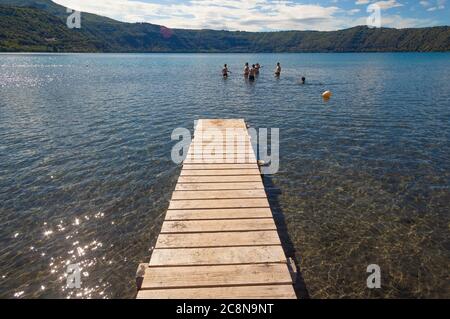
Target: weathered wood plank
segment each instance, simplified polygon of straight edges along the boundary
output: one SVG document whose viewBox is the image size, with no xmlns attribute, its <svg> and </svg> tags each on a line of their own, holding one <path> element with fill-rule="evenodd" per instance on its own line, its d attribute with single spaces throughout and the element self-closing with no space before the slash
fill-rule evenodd
<svg viewBox="0 0 450 319">
<path fill-rule="evenodd" d="M 265 219 L 246 219 L 208 220 L 180 221 L 165 221 L 162 226 L 161 233 L 190 233 L 213 232 L 236 231 L 246 231 L 269 230 L 276 230 L 276 227 L 272 217 Z"/>
<path fill-rule="evenodd" d="M 213 136 L 217 133 L 221 133 L 224 137 L 226 134 L 236 136 L 248 136 L 248 131 L 246 128 L 238 127 L 214 126 L 210 126 L 208 127 L 204 126 L 202 127 L 197 127 L 195 130 L 195 137 L 199 137 L 203 136 L 201 134 L 204 136 Z"/>
<path fill-rule="evenodd" d="M 236 128 L 240 128 L 245 130 L 246 129 L 246 125 L 244 120 L 242 119 L 199 119 L 197 122 L 196 129 L 203 127 L 217 127 Z"/>
<path fill-rule="evenodd" d="M 217 141 L 211 140 L 200 140 L 197 142 L 194 140 L 189 146 L 189 150 L 208 150 L 206 151 L 215 150 L 232 151 L 241 149 L 242 150 L 247 150 L 254 151 L 253 144 L 249 141 L 247 137 L 244 138 L 246 139 L 236 138 L 233 140 L 222 139 Z"/>
<path fill-rule="evenodd" d="M 191 209 L 214 208 L 233 208 L 266 207 L 270 207 L 267 198 L 254 198 L 252 199 L 216 199 L 194 200 L 181 200 L 171 201 L 169 205 L 169 209 Z"/>
<path fill-rule="evenodd" d="M 231 175 L 229 176 L 238 175 L 236 176 L 243 175 L 261 175 L 259 169 L 255 168 L 251 169 L 234 169 L 212 170 L 182 170 L 180 176 L 226 176 Z"/>
<path fill-rule="evenodd" d="M 191 142 L 196 143 L 218 143 L 227 142 L 250 143 L 250 136 L 247 132 L 239 130 L 231 129 L 232 130 L 226 129 L 205 129 L 200 131 L 195 131 L 194 136 Z"/>
<path fill-rule="evenodd" d="M 202 233 L 184 233 L 160 234 L 155 248 L 184 248 L 217 247 L 249 246 L 279 245 L 280 243 L 279 237 L 276 230 L 270 231 L 248 231 L 226 232 Z"/>
<path fill-rule="evenodd" d="M 228 164 L 232 163 L 239 164 L 246 164 L 250 163 L 252 164 L 256 164 L 257 162 L 255 158 L 203 158 L 187 158 L 182 162 L 185 164 Z"/>
<path fill-rule="evenodd" d="M 291 284 L 292 280 L 286 264 L 258 264 L 256 265 L 241 265 L 239 266 L 233 265 L 201 266 L 195 267 L 152 267 L 147 269 L 142 285 L 142 289 L 169 288 L 183 288 L 206 287 L 223 286 L 246 285 L 283 284 Z"/>
<path fill-rule="evenodd" d="M 195 150 L 191 151 L 189 151 L 185 158 L 193 158 L 191 159 L 200 158 L 214 158 L 233 159 L 240 158 L 244 159 L 249 158 L 256 158 L 253 152 L 254 151 L 240 150 L 232 152 L 231 152 L 216 150 L 218 151 L 212 150 L 193 151 Z"/>
<path fill-rule="evenodd" d="M 234 219 L 257 218 L 268 218 L 272 217 L 272 213 L 270 208 L 235 208 L 229 209 L 207 209 L 185 210 L 168 210 L 166 216 L 166 221 L 175 220 L 197 220 L 220 219 Z"/>
<path fill-rule="evenodd" d="M 223 287 L 194 288 L 174 289 L 166 289 L 144 290 L 139 291 L 137 298 L 140 299 L 297 299 L 291 283 L 286 285 L 266 285 Z"/>
<path fill-rule="evenodd" d="M 183 170 L 231 170 L 250 169 L 258 169 L 258 165 L 254 163 L 250 164 L 187 164 L 183 165 Z"/>
<path fill-rule="evenodd" d="M 233 154 L 229 153 L 223 154 L 217 153 L 219 154 L 196 154 L 188 153 L 184 161 L 189 160 L 221 160 L 225 162 L 223 163 L 233 163 L 233 162 L 241 160 L 241 161 L 245 160 L 250 163 L 250 160 L 254 160 L 254 162 L 256 162 L 256 158 L 254 154 L 253 153 L 239 154 Z"/>
<path fill-rule="evenodd" d="M 217 183 L 218 181 L 223 182 L 262 182 L 262 180 L 261 176 L 257 175 L 246 175 L 244 176 L 180 176 L 178 182 L 181 183 Z"/>
<path fill-rule="evenodd" d="M 253 286 L 216 287 L 198 288 L 168 289 L 142 290 L 137 294 L 137 299 L 244 299 L 297 299 L 291 283 L 288 285 L 271 285 L 263 286 L 259 285 Z"/>
<path fill-rule="evenodd" d="M 193 183 L 189 184 L 177 183 L 175 191 L 190 191 L 213 190 L 239 190 L 260 189 L 264 189 L 264 186 L 261 181 L 256 182 L 246 182 L 224 183 Z"/>
<path fill-rule="evenodd" d="M 238 153 L 242 153 L 243 150 L 254 153 L 254 150 L 252 144 L 248 143 L 229 143 L 225 142 L 215 143 L 210 143 L 204 142 L 206 143 L 201 143 L 191 144 L 189 148 L 190 151 L 195 150 L 197 154 L 199 150 L 205 150 L 205 151 L 210 153 L 214 150 L 220 151 L 221 153 L 225 152 L 236 153 L 237 149 L 241 151 Z"/>
<path fill-rule="evenodd" d="M 168 266 L 209 265 L 232 264 L 276 263 L 286 263 L 286 258 L 280 244 L 280 246 L 264 246 L 242 247 L 233 247 L 232 249 L 225 247 L 204 248 L 156 249 L 153 251 L 149 266 Z"/>
<path fill-rule="evenodd" d="M 253 144 L 247 139 L 244 141 L 236 139 L 232 140 L 223 139 L 223 140 L 215 142 L 213 141 L 204 141 L 200 140 L 197 143 L 194 139 L 191 143 L 189 147 L 191 148 L 195 148 L 197 146 L 207 147 L 216 146 L 222 147 L 226 148 L 226 146 L 235 147 L 244 147 L 251 148 Z"/>
<path fill-rule="evenodd" d="M 190 147 L 194 147 L 199 145 L 206 146 L 227 146 L 225 145 L 232 146 L 245 146 L 252 149 L 252 143 L 247 136 L 233 136 L 229 137 L 225 136 L 219 136 L 217 137 L 209 137 L 197 138 L 191 141 Z"/>
<path fill-rule="evenodd" d="M 262 189 L 258 189 L 256 190 L 227 190 L 229 191 L 222 190 L 200 191 L 174 191 L 172 196 L 172 200 L 179 200 L 202 199 L 226 199 L 249 198 L 265 198 L 267 193 Z"/>
<path fill-rule="evenodd" d="M 204 126 L 200 127 L 195 128 L 195 136 L 199 136 L 200 133 L 211 134 L 209 135 L 216 133 L 216 132 L 220 132 L 224 134 L 243 135 L 248 135 L 248 131 L 246 128 L 238 127 L 217 126 Z"/>
<path fill-rule="evenodd" d="M 226 130 L 224 129 L 233 129 L 237 131 L 242 131 L 247 132 L 247 128 L 245 122 L 245 121 L 238 120 L 228 121 L 228 119 L 225 123 L 225 121 L 221 123 L 209 123 L 205 121 L 203 122 L 199 122 L 197 126 L 196 124 L 195 131 L 218 129 Z"/>
<path fill-rule="evenodd" d="M 219 154 L 250 154 L 254 155 L 254 152 L 252 148 L 248 147 L 232 147 L 210 146 L 201 146 L 195 147 L 191 146 L 188 151 L 188 155 L 195 154 L 212 154 L 210 155 Z"/>
</svg>

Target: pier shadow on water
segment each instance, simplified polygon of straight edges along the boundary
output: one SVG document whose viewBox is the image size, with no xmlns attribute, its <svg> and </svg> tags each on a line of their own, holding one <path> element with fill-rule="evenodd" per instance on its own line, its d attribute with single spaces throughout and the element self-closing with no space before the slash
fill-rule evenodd
<svg viewBox="0 0 450 319">
<path fill-rule="evenodd" d="M 292 258 L 295 264 L 295 269 L 296 274 L 294 283 L 294 287 L 297 297 L 301 299 L 310 299 L 309 293 L 307 288 L 299 266 L 300 264 L 300 256 L 296 256 L 295 252 L 295 248 L 289 235 L 285 218 L 282 208 L 279 201 L 279 197 L 281 194 L 281 190 L 275 186 L 270 175 L 262 175 L 264 187 L 269 200 L 270 205 L 277 228 L 278 233 L 282 244 L 283 249 L 287 258 Z"/>
</svg>

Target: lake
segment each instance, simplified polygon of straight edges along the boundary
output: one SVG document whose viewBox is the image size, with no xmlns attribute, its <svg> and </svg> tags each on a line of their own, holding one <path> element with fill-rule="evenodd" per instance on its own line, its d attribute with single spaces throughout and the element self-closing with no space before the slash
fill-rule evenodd
<svg viewBox="0 0 450 319">
<path fill-rule="evenodd" d="M 21 54 L 0 54 L 0 298 L 131 298 L 134 294 L 135 272 L 139 263 L 148 261 L 180 170 L 171 160 L 171 131 L 178 127 L 193 129 L 194 120 L 200 118 L 243 118 L 254 128 L 280 128 L 280 171 L 264 179 L 270 187 L 269 196 L 281 230 L 287 253 L 296 258 L 304 286 L 298 294 L 315 298 L 422 298 L 449 297 L 448 268 L 450 261 L 449 213 L 450 191 L 450 53 L 379 53 L 375 54 Z M 82 269 L 82 289 L 67 289 L 65 277 L 67 266 L 78 262 Z M 381 267 L 382 289 L 367 289 L 368 264 L 377 264 Z M 247 83 L 242 76 L 243 63 L 259 63 L 264 67 L 255 83 Z M 221 79 L 221 66 L 227 62 L 232 73 L 228 80 Z M 273 71 L 278 60 L 284 69 L 280 79 L 273 78 Z M 334 97 L 325 102 L 320 95 L 330 89 Z M 305 86 L 299 83 L 302 76 L 307 77 Z"/>
</svg>

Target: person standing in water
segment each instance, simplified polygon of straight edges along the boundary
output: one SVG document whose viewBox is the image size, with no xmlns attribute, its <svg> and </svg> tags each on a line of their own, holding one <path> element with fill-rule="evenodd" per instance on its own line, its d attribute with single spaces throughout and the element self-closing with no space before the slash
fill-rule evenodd
<svg viewBox="0 0 450 319">
<path fill-rule="evenodd" d="M 249 77 L 250 70 L 248 61 L 246 64 L 245 62 L 244 73 L 244 77 L 247 78 Z"/>
<path fill-rule="evenodd" d="M 256 75 L 259 75 L 261 66 L 260 65 L 259 63 L 256 63 L 255 70 L 256 68 Z"/>
<path fill-rule="evenodd" d="M 255 65 L 252 65 L 252 69 L 251 67 L 249 74 L 249 79 L 250 81 L 254 81 L 255 80 L 256 70 Z"/>
<path fill-rule="evenodd" d="M 275 76 L 278 77 L 281 75 L 281 67 L 280 62 L 278 62 L 275 70 Z"/>
<path fill-rule="evenodd" d="M 227 78 L 228 77 L 228 73 L 232 73 L 228 70 L 227 64 L 224 64 L 224 66 L 222 70 L 222 74 L 224 78 Z"/>
</svg>

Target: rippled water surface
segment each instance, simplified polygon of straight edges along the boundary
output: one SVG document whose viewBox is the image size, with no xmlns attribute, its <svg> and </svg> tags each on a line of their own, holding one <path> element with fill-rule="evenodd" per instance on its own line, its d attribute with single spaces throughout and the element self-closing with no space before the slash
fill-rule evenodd
<svg viewBox="0 0 450 319">
<path fill-rule="evenodd" d="M 171 133 L 175 127 L 192 128 L 196 118 L 244 118 L 254 127 L 280 128 L 281 148 L 280 173 L 264 179 L 271 189 L 270 196 L 288 254 L 296 258 L 305 287 L 299 293 L 313 298 L 350 297 L 450 297 L 448 275 L 450 261 L 449 218 L 450 186 L 450 54 L 364 54 L 206 55 L 0 55 L 0 297 L 125 298 L 134 296 L 134 276 L 138 263 L 148 260 L 180 169 L 170 161 Z M 68 264 L 80 263 L 82 270 L 82 289 L 67 289 L 64 275 Z M 366 289 L 366 267 L 370 264 L 379 264 L 382 272 L 382 290 Z M 245 61 L 261 63 L 264 67 L 255 84 L 245 83 L 240 74 Z M 234 72 L 227 81 L 220 77 L 222 63 L 228 63 Z M 283 74 L 280 80 L 273 79 L 272 71 L 277 60 L 283 64 Z M 334 95 L 329 102 L 322 101 L 321 92 L 331 90 Z M 307 85 L 297 83 L 300 76 L 307 76 Z"/>
</svg>

